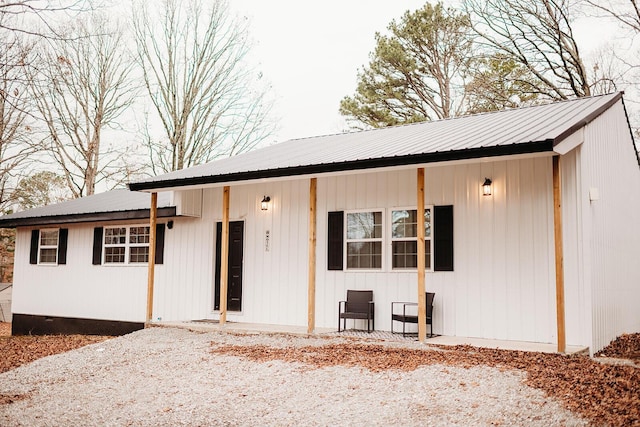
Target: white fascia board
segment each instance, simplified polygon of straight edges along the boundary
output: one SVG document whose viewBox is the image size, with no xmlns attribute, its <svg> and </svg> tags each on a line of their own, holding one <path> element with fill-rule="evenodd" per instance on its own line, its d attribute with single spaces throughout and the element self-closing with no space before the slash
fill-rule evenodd
<svg viewBox="0 0 640 427">
<path fill-rule="evenodd" d="M 582 127 L 554 146 L 554 152 L 555 152 L 561 155 L 564 155 L 583 143 L 584 141 L 584 127 Z"/>
</svg>

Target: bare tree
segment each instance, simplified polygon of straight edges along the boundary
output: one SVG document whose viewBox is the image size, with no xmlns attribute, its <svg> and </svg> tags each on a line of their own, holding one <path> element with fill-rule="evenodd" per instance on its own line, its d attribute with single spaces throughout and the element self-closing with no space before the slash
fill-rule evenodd
<svg viewBox="0 0 640 427">
<path fill-rule="evenodd" d="M 256 88 L 256 74 L 243 63 L 248 48 L 246 24 L 233 19 L 224 0 L 214 0 L 210 2 L 166 0 L 159 5 L 143 3 L 134 8 L 134 26 L 139 62 L 150 99 L 164 130 L 164 137 L 156 140 L 148 132 L 145 138 L 150 154 L 154 173 L 177 170 L 250 149 L 273 132 L 273 126 L 267 118 L 272 104 L 266 102 L 266 91 Z"/>
<path fill-rule="evenodd" d="M 602 16 L 607 16 L 613 18 L 622 25 L 630 29 L 635 33 L 640 33 L 640 2 L 637 0 L 583 0 L 583 2 L 591 7 L 596 11 L 601 13 Z"/>
<path fill-rule="evenodd" d="M 103 132 L 118 125 L 117 119 L 133 101 L 136 89 L 130 78 L 133 62 L 127 58 L 122 32 L 109 26 L 104 17 L 94 15 L 90 20 L 78 21 L 71 35 L 75 40 L 63 39 L 54 41 L 42 50 L 39 72 L 31 75 L 30 86 L 38 113 L 46 125 L 48 149 L 61 169 L 68 187 L 74 197 L 94 194 L 97 183 L 111 179 L 123 170 L 122 160 L 127 158 L 115 145 L 104 145 Z"/>
<path fill-rule="evenodd" d="M 479 42 L 490 54 L 497 52 L 513 59 L 524 66 L 536 78 L 531 88 L 532 92 L 541 96 L 557 100 L 591 95 L 593 91 L 588 70 L 583 61 L 572 28 L 571 6 L 569 0 L 464 0 L 463 4 L 473 23 L 473 27 L 479 38 Z"/>
<path fill-rule="evenodd" d="M 607 56 L 615 57 L 616 69 L 622 69 L 619 80 L 628 95 L 626 99 L 630 122 L 633 130 L 637 148 L 640 137 L 640 103 L 638 99 L 638 91 L 640 87 L 638 83 L 640 64 L 638 57 L 637 46 L 634 41 L 640 33 L 640 0 L 582 0 L 581 4 L 586 6 L 586 14 L 600 18 L 608 18 L 619 25 L 624 31 L 620 31 L 615 49 L 611 48 L 607 50 Z"/>
<path fill-rule="evenodd" d="M 28 97 L 23 77 L 25 66 L 25 59 L 30 48 L 23 45 L 19 36 L 9 32 L 0 32 L 0 37 L 3 47 L 0 51 L 0 209 L 4 210 L 13 201 L 11 196 L 22 167 L 35 150 L 35 146 L 31 141 L 33 130 L 27 110 Z"/>
<path fill-rule="evenodd" d="M 89 1 L 81 0 L 14 0 L 12 1 L 0 1 L 0 30 L 34 36 L 41 38 L 47 38 L 60 39 L 65 38 L 52 23 L 62 14 L 66 14 L 68 18 L 91 9 L 91 5 Z"/>
</svg>

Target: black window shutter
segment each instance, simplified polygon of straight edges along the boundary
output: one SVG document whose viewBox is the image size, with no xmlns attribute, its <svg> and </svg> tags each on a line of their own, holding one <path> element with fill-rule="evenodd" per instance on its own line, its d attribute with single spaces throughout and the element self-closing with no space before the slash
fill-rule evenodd
<svg viewBox="0 0 640 427">
<path fill-rule="evenodd" d="M 453 271 L 454 267 L 453 234 L 453 206 L 434 206 L 434 271 Z"/>
<path fill-rule="evenodd" d="M 58 265 L 62 265 L 66 264 L 67 246 L 68 236 L 68 229 L 59 229 L 58 252 Z"/>
<path fill-rule="evenodd" d="M 215 261 L 215 271 L 214 288 L 215 292 L 214 305 L 214 310 L 220 310 L 220 296 L 221 274 L 221 258 L 222 236 L 222 222 L 216 222 L 216 231 L 215 254 L 216 252 Z"/>
<path fill-rule="evenodd" d="M 328 261 L 328 270 L 343 270 L 343 257 L 344 245 L 343 241 L 344 235 L 344 211 L 328 212 L 328 239 L 327 243 L 328 255 L 327 257 Z"/>
<path fill-rule="evenodd" d="M 164 241 L 165 235 L 165 224 L 156 224 L 156 240 L 155 264 L 163 264 Z"/>
<path fill-rule="evenodd" d="M 38 260 L 38 256 L 39 236 L 39 231 L 37 228 L 36 230 L 32 230 L 31 234 L 30 257 L 30 264 L 37 264 Z"/>
<path fill-rule="evenodd" d="M 102 253 L 103 227 L 94 227 L 93 251 L 93 256 L 92 265 L 102 265 Z"/>
</svg>

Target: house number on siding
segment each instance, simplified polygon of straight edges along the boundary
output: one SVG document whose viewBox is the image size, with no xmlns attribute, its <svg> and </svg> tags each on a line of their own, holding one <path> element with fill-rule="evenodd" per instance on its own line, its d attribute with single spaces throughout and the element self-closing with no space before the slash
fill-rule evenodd
<svg viewBox="0 0 640 427">
<path fill-rule="evenodd" d="M 265 233 L 265 252 L 269 252 L 270 250 L 270 230 L 266 230 Z"/>
</svg>

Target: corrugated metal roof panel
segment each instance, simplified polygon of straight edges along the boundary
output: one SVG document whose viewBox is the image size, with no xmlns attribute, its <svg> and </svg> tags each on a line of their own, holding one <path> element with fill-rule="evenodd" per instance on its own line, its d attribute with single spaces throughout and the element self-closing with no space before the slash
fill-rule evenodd
<svg viewBox="0 0 640 427">
<path fill-rule="evenodd" d="M 258 176 L 260 171 L 289 170 L 286 174 L 295 175 L 296 169 L 327 164 L 327 171 L 331 171 L 331 165 L 342 165 L 342 171 L 345 164 L 375 159 L 379 160 L 442 153 L 454 153 L 475 150 L 473 156 L 484 157 L 483 150 L 499 147 L 515 147 L 523 144 L 557 142 L 571 130 L 582 126 L 613 104 L 621 97 L 621 92 L 607 95 L 584 98 L 544 105 L 462 117 L 351 133 L 321 136 L 292 140 L 232 157 L 218 160 L 210 163 L 131 183 L 130 188 L 136 190 L 146 190 L 171 186 L 192 185 L 195 178 L 199 182 L 216 182 L 215 177 L 234 176 L 236 181 Z"/>
<path fill-rule="evenodd" d="M 126 189 L 119 189 L 107 192 L 32 209 L 0 217 L 0 227 L 12 227 L 17 224 L 24 225 L 37 224 L 39 218 L 63 217 L 128 212 L 146 210 L 150 209 L 151 195 L 147 193 L 130 191 Z M 171 193 L 158 193 L 158 209 L 170 208 Z"/>
</svg>

